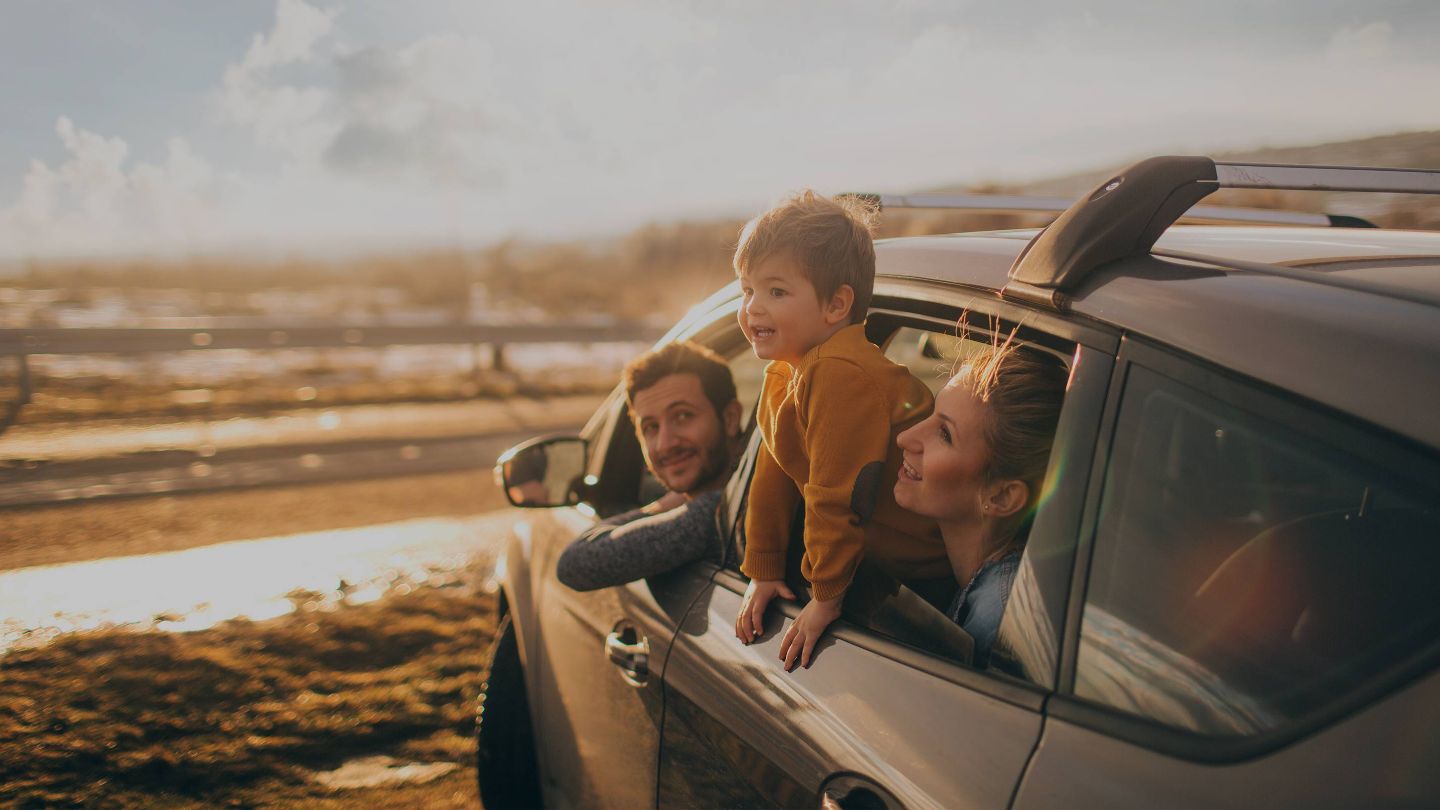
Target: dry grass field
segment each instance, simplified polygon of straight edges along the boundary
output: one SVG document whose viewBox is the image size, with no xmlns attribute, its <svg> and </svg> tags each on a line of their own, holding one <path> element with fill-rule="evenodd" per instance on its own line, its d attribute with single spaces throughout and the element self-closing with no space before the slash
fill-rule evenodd
<svg viewBox="0 0 1440 810">
<path fill-rule="evenodd" d="M 488 579 L 492 560 L 482 555 L 465 568 L 421 584 L 397 581 L 385 597 L 363 604 L 317 600 L 308 592 L 291 593 L 297 612 L 264 622 L 237 620 L 189 633 L 113 629 L 70 634 L 46 644 L 0 653 L 0 807 L 187 808 L 232 807 L 360 808 L 477 807 L 472 721 L 494 617 Z M 472 472 L 4 511 L 0 569 L 170 550 L 279 534 L 380 523 L 424 516 L 463 515 L 498 508 L 504 500 L 486 473 Z M 426 781 L 384 782 L 398 767 L 419 770 Z"/>
</svg>

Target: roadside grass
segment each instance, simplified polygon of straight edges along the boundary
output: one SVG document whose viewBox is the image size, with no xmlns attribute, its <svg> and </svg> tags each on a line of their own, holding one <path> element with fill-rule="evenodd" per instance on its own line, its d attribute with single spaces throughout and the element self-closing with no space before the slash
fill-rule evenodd
<svg viewBox="0 0 1440 810">
<path fill-rule="evenodd" d="M 312 594 L 293 594 L 300 611 L 266 622 L 234 621 L 188 634 L 107 630 L 64 636 L 44 646 L 13 650 L 0 658 L 0 805 L 24 807 L 365 807 L 474 805 L 473 711 L 482 679 L 483 656 L 494 627 L 494 599 L 480 587 L 483 572 L 476 565 L 451 582 L 413 587 L 397 583 L 384 598 L 369 604 L 328 606 Z M 337 792 L 314 781 L 314 775 L 355 758 L 382 754 L 404 761 L 455 763 L 456 770 L 428 784 Z"/>
</svg>

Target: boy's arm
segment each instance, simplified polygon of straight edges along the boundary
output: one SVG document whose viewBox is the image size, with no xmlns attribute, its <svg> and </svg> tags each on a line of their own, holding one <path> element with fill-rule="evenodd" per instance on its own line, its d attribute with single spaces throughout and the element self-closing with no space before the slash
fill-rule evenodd
<svg viewBox="0 0 1440 810">
<path fill-rule="evenodd" d="M 763 633 L 763 616 L 770 601 L 777 595 L 794 600 L 795 595 L 784 582 L 790 527 L 800 494 L 794 482 L 779 465 L 767 446 L 762 445 L 757 452 L 755 470 L 750 486 L 746 516 L 746 544 L 742 572 L 752 579 L 746 590 L 736 622 L 736 637 L 748 645 Z"/>
<path fill-rule="evenodd" d="M 813 599 L 830 601 L 843 595 L 864 552 L 864 524 L 872 514 L 881 487 L 895 484 L 881 479 L 890 447 L 893 413 L 884 393 L 868 374 L 846 359 L 822 359 L 812 367 L 801 405 L 810 460 L 810 479 L 802 492 L 806 504 L 805 547 Z"/>
<path fill-rule="evenodd" d="M 767 446 L 762 444 L 757 453 L 754 473 L 750 485 L 745 520 L 746 547 L 741 569 L 744 574 L 754 580 L 782 580 L 785 575 L 786 554 L 791 522 L 801 494 L 793 480 L 782 469 Z"/>
</svg>

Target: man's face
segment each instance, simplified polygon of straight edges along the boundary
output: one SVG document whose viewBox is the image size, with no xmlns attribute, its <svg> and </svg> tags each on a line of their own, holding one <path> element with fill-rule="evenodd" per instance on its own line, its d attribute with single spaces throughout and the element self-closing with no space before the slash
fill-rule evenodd
<svg viewBox="0 0 1440 810">
<path fill-rule="evenodd" d="M 739 433 L 739 405 L 733 401 L 724 414 L 719 414 L 704 393 L 699 377 L 692 373 L 677 373 L 662 378 L 650 387 L 634 392 L 632 416 L 643 447 L 647 465 L 660 482 L 672 491 L 689 494 L 718 485 L 729 468 L 729 440 Z"/>
</svg>

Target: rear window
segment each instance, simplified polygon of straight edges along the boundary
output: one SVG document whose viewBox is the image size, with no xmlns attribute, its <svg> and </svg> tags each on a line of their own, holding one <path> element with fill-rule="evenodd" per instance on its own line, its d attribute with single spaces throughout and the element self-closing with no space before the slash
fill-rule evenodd
<svg viewBox="0 0 1440 810">
<path fill-rule="evenodd" d="M 1336 701 L 1433 643 L 1440 628 L 1440 604 L 1432 594 L 1440 566 L 1440 517 L 1434 509 L 1434 466 L 1393 469 L 1291 429 L 1283 420 L 1252 413 L 1143 367 L 1132 366 L 1124 393 L 1104 488 L 1083 617 L 1075 687 L 1076 695 L 1179 728 L 1211 735 L 1230 736 L 1262 733 Z"/>
</svg>

